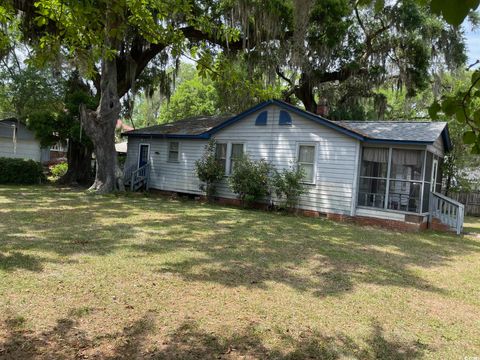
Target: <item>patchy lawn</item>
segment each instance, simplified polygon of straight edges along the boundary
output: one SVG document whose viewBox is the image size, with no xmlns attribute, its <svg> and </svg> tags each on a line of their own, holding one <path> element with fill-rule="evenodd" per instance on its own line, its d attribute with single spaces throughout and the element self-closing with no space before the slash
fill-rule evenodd
<svg viewBox="0 0 480 360">
<path fill-rule="evenodd" d="M 0 187 L 0 359 L 145 358 L 163 359 L 244 358 L 298 359 L 311 358 L 409 359 L 414 358 L 449 359 L 480 356 L 480 239 L 474 232 L 480 232 L 480 219 L 469 219 L 467 227 L 472 234 L 462 237 L 440 233 L 405 234 L 332 222 L 326 220 L 296 217 L 138 195 L 96 197 L 72 190 L 49 187 Z"/>
</svg>

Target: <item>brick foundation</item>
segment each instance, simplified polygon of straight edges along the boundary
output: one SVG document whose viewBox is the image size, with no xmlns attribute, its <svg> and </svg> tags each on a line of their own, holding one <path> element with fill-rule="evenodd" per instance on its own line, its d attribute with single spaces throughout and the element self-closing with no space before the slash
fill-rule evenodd
<svg viewBox="0 0 480 360">
<path fill-rule="evenodd" d="M 430 224 L 429 228 L 432 230 L 437 231 L 442 231 L 447 232 L 452 231 L 447 225 L 443 224 L 437 219 L 433 218 L 431 223 Z"/>
<path fill-rule="evenodd" d="M 298 209 L 294 212 L 297 215 L 316 218 L 323 217 L 336 222 L 346 222 L 353 223 L 364 226 L 370 226 L 383 228 L 405 232 L 413 232 L 425 230 L 428 228 L 438 231 L 449 231 L 448 227 L 440 223 L 438 220 L 434 219 L 432 224 L 428 227 L 428 222 L 424 221 L 424 217 L 420 215 L 406 215 L 406 222 L 400 221 L 361 216 L 351 216 L 342 214 L 326 213 L 312 210 Z M 151 189 L 150 191 L 161 196 L 176 197 L 180 197 L 183 195 L 187 197 L 193 197 L 202 201 L 206 201 L 206 197 L 202 195 L 186 194 L 163 190 Z M 238 199 L 215 197 L 215 202 L 221 205 L 243 207 L 242 202 Z M 261 210 L 269 210 L 268 204 L 260 203 L 255 203 L 250 207 Z"/>
</svg>

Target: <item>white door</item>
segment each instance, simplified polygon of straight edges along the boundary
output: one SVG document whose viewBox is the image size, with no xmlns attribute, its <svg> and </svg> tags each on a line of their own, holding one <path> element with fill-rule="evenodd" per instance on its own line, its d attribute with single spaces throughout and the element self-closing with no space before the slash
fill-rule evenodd
<svg viewBox="0 0 480 360">
<path fill-rule="evenodd" d="M 430 191 L 433 192 L 435 191 L 435 187 L 436 183 L 438 166 L 438 160 L 435 160 L 434 158 L 432 165 L 432 170 L 430 187 Z"/>
</svg>

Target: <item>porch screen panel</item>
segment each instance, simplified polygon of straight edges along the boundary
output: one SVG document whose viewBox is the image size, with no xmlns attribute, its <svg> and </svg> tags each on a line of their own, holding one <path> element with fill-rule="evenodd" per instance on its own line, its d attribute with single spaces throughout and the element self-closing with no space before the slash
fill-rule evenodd
<svg viewBox="0 0 480 360">
<path fill-rule="evenodd" d="M 431 187 L 431 181 L 433 162 L 433 154 L 429 152 L 427 152 L 426 157 L 425 171 L 424 180 L 423 201 L 422 212 L 428 212 L 429 208 L 430 191 Z"/>
<path fill-rule="evenodd" d="M 437 177 L 435 187 L 435 192 L 440 193 L 442 193 L 443 172 L 443 159 L 439 157 L 438 162 Z"/>
<path fill-rule="evenodd" d="M 366 206 L 380 208 L 384 207 L 386 191 L 389 151 L 388 148 L 363 148 L 359 187 L 358 204 L 361 206 Z"/>
<path fill-rule="evenodd" d="M 424 213 L 429 211 L 430 192 L 430 184 L 428 183 L 424 183 L 423 201 L 422 210 Z"/>
<path fill-rule="evenodd" d="M 389 209 L 413 212 L 420 212 L 421 200 L 421 190 L 423 178 L 423 168 L 424 152 L 420 150 L 393 149 L 392 154 L 389 189 L 388 206 Z"/>
</svg>

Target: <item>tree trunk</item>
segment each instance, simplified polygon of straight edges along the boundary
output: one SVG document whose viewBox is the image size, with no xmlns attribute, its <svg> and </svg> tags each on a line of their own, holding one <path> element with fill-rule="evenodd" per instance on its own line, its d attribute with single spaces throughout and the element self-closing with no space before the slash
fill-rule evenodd
<svg viewBox="0 0 480 360">
<path fill-rule="evenodd" d="M 445 192 L 445 196 L 448 196 L 450 191 L 452 179 L 452 177 L 450 174 L 447 176 Z"/>
<path fill-rule="evenodd" d="M 68 171 L 59 181 L 58 183 L 72 185 L 79 184 L 84 185 L 91 184 L 92 178 L 92 167 L 91 163 L 92 153 L 91 149 L 80 142 L 70 139 L 68 146 L 68 152 L 67 156 L 68 162 Z"/>
<path fill-rule="evenodd" d="M 121 174 L 119 170 L 115 147 L 115 125 L 120 113 L 120 103 L 117 90 L 117 76 L 116 63 L 115 59 L 102 59 L 100 91 L 101 90 L 100 102 L 96 111 L 87 110 L 83 104 L 80 109 L 81 120 L 87 134 L 94 144 L 94 151 L 97 163 L 95 181 L 89 190 L 99 193 L 107 193 L 119 190 L 124 190 Z"/>
<path fill-rule="evenodd" d="M 311 80 L 307 74 L 302 73 L 300 80 L 299 86 L 294 91 L 295 95 L 303 104 L 306 110 L 315 114 L 317 110 L 317 104 L 315 100 L 313 92 L 313 88 Z"/>
</svg>

